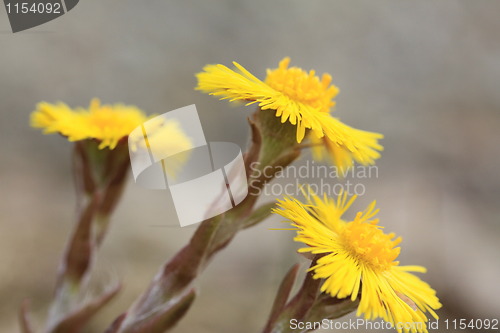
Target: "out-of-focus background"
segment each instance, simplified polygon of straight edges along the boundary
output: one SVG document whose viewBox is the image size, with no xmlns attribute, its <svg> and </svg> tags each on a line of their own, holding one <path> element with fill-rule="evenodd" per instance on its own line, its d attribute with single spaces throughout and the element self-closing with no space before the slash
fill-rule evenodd
<svg viewBox="0 0 500 333">
<path fill-rule="evenodd" d="M 16 312 L 23 299 L 30 298 L 35 320 L 43 319 L 52 291 L 57 264 L 73 221 L 74 201 L 70 158 L 71 144 L 58 135 L 46 136 L 29 127 L 29 115 L 39 101 L 63 101 L 72 106 L 86 106 L 94 96 L 105 102 L 134 104 L 150 113 L 160 113 L 196 103 L 208 141 L 232 141 L 245 148 L 248 134 L 246 120 L 253 108 L 235 107 L 193 90 L 196 83 L 194 76 L 205 64 L 237 61 L 261 78 L 285 56 L 291 56 L 293 66 L 331 73 L 341 92 L 337 99 L 336 115 L 354 127 L 385 133 L 383 157 L 378 162 L 378 177 L 358 180 L 367 191 L 358 199 L 361 206 L 376 198 L 380 209 L 381 224 L 403 237 L 401 263 L 426 265 L 429 271 L 424 277 L 437 291 L 445 307 L 438 312 L 442 318 L 498 318 L 500 311 L 499 290 L 500 214 L 500 19 L 500 1 L 419 1 L 300 1 L 296 0 L 212 1 L 84 1 L 64 16 L 40 27 L 12 35 L 5 12 L 0 10 L 0 304 L 0 332 L 17 332 Z M 232 244 L 219 255 L 197 283 L 201 291 L 196 303 L 173 332 L 258 332 L 264 324 L 280 280 L 290 266 L 299 260 L 292 232 L 268 230 L 279 225 L 275 218 L 238 235 Z M 144 289 L 160 265 L 186 243 L 195 228 L 179 228 L 169 193 L 145 190 L 130 181 L 97 264 L 98 279 L 124 282 L 124 292 L 93 321 L 87 332 L 101 332 Z M 310 158 L 305 154 L 299 164 Z"/>
</svg>

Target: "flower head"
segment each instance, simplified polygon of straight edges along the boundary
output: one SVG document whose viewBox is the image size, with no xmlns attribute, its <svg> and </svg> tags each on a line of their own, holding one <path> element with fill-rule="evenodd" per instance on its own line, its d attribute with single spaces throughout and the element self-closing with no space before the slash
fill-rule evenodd
<svg viewBox="0 0 500 333">
<path fill-rule="evenodd" d="M 37 128 L 42 128 L 46 134 L 53 133 L 58 133 L 67 137 L 69 141 L 77 141 L 87 139 L 95 139 L 100 142 L 99 149 L 107 148 L 114 149 L 120 140 L 128 136 L 132 130 L 147 120 L 146 116 L 141 110 L 134 106 L 128 106 L 120 104 L 110 105 L 102 105 L 98 99 L 93 99 L 88 109 L 78 108 L 73 110 L 64 103 L 51 104 L 44 102 L 38 104 L 36 109 L 31 116 L 31 126 Z"/>
<path fill-rule="evenodd" d="M 379 151 L 383 149 L 377 140 L 384 137 L 380 134 L 355 129 L 348 126 L 330 115 L 330 110 L 335 104 L 333 98 L 338 94 L 338 88 L 331 84 L 331 75 L 323 74 L 321 78 L 317 77 L 314 70 L 307 72 L 297 67 L 289 67 L 290 59 L 285 57 L 279 64 L 279 68 L 267 71 L 267 76 L 264 82 L 253 75 L 238 63 L 232 62 L 237 70 L 233 70 L 223 65 L 207 65 L 202 72 L 197 74 L 198 82 L 197 89 L 209 94 L 233 101 L 246 101 L 248 105 L 257 103 L 262 110 L 275 110 L 276 117 L 280 118 L 282 123 L 288 122 L 296 126 L 296 139 L 299 144 L 306 136 L 306 130 L 311 130 L 313 143 L 323 144 L 335 164 L 343 170 L 349 167 L 356 161 L 364 165 L 373 164 L 375 160 L 380 157 Z M 325 156 L 316 148 L 314 157 L 321 158 Z"/>
<path fill-rule="evenodd" d="M 311 193 L 305 205 L 292 197 L 279 200 L 279 209 L 274 209 L 274 212 L 290 220 L 298 235 L 293 240 L 307 244 L 298 251 L 320 255 L 316 265 L 311 267 L 315 279 L 325 279 L 320 289 L 333 297 L 342 298 L 350 297 L 353 301 L 357 299 L 360 291 L 360 302 L 357 315 L 364 314 L 366 319 L 381 318 L 391 323 L 401 332 L 427 332 L 425 323 L 427 319 L 425 312 L 431 313 L 434 318 L 438 318 L 435 312 L 441 305 L 432 288 L 409 271 L 424 273 L 426 269 L 420 266 L 400 266 L 396 260 L 400 252 L 398 245 L 402 240 L 393 233 L 387 234 L 382 231 L 375 216 L 377 212 L 374 201 L 364 212 L 358 212 L 353 221 L 342 220 L 342 216 L 356 198 L 348 199 L 346 194 L 340 195 L 336 201 L 325 197 L 321 198 Z"/>
</svg>

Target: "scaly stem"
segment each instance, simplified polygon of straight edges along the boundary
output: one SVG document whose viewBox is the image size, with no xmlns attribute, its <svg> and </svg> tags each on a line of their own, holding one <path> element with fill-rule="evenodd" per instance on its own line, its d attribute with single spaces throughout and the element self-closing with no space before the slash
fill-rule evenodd
<svg viewBox="0 0 500 333">
<path fill-rule="evenodd" d="M 314 279 L 314 271 L 308 271 L 300 289 L 294 297 L 285 305 L 286 300 L 295 280 L 296 272 L 292 269 L 285 277 L 279 290 L 269 319 L 262 333 L 299 333 L 312 331 L 305 325 L 300 325 L 303 329 L 297 328 L 299 325 L 291 325 L 292 320 L 299 322 L 320 322 L 324 319 L 334 319 L 339 318 L 355 310 L 359 304 L 358 301 L 352 302 L 350 298 L 338 299 L 321 292 L 320 287 L 323 279 Z M 317 255 L 311 263 L 310 267 L 314 267 L 319 256 Z"/>
<path fill-rule="evenodd" d="M 89 277 L 96 253 L 104 238 L 109 224 L 109 217 L 120 199 L 125 183 L 125 179 L 129 168 L 127 144 L 118 145 L 114 150 L 104 149 L 98 149 L 98 143 L 92 140 L 85 140 L 75 143 L 74 152 L 74 173 L 78 204 L 77 209 L 77 220 L 64 252 L 59 268 L 55 291 L 54 299 L 50 309 L 45 331 L 52 333 L 64 331 L 63 327 L 72 327 L 72 332 L 78 332 L 92 314 L 107 303 L 118 290 L 117 286 L 103 293 L 92 302 L 85 301 L 83 296 L 87 293 Z"/>
<path fill-rule="evenodd" d="M 281 124 L 271 110 L 267 111 L 257 111 L 250 122 L 252 133 L 252 143 L 245 156 L 245 164 L 247 173 L 249 194 L 238 206 L 223 214 L 209 219 L 201 223 L 188 244 L 160 269 L 148 288 L 126 313 L 125 317 L 119 325 L 115 324 L 111 332 L 130 333 L 146 332 L 150 333 L 164 332 L 167 327 L 171 327 L 181 318 L 172 314 L 164 324 L 164 328 L 157 331 L 145 330 L 157 317 L 167 318 L 171 308 L 184 301 L 184 297 L 191 289 L 192 282 L 204 269 L 213 257 L 222 249 L 227 246 L 239 231 L 258 223 L 270 214 L 271 205 L 266 205 L 254 211 L 255 204 L 264 186 L 298 157 L 300 153 L 295 140 L 295 127 L 289 124 Z"/>
</svg>

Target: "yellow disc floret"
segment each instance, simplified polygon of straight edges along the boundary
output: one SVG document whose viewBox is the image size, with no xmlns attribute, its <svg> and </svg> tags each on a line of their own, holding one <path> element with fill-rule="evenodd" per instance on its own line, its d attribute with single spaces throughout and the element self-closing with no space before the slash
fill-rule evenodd
<svg viewBox="0 0 500 333">
<path fill-rule="evenodd" d="M 369 267 L 378 271 L 384 271 L 399 263 L 395 260 L 398 256 L 400 252 L 400 248 L 396 246 L 401 242 L 401 238 L 394 239 L 395 233 L 385 234 L 377 224 L 378 220 L 374 220 L 367 222 L 361 222 L 361 213 L 358 214 L 355 220 L 346 224 L 344 229 L 340 236 L 346 250 L 356 259 Z"/>
<path fill-rule="evenodd" d="M 309 73 L 298 67 L 293 67 L 289 68 L 290 58 L 286 57 L 279 64 L 278 68 L 272 70 L 268 68 L 265 82 L 274 89 L 283 93 L 291 99 L 312 107 L 318 111 L 325 112 L 329 112 L 331 107 L 335 105 L 333 98 L 337 95 L 339 91 L 337 87 L 330 84 L 332 79 L 329 74 L 323 74 L 321 80 L 315 74 L 314 70 L 309 71 Z"/>
</svg>

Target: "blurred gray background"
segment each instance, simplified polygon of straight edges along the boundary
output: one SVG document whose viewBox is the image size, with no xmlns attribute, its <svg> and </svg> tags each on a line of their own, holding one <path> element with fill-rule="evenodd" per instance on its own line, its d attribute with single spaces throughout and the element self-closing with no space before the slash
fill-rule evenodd
<svg viewBox="0 0 500 333">
<path fill-rule="evenodd" d="M 91 98 L 98 97 L 107 103 L 121 102 L 136 105 L 149 113 L 160 113 L 196 103 L 208 141 L 232 141 L 244 148 L 247 142 L 246 120 L 253 108 L 234 107 L 193 90 L 196 83 L 194 76 L 205 64 L 238 62 L 263 79 L 267 68 L 274 68 L 283 56 L 291 56 L 293 65 L 330 73 L 341 92 L 337 99 L 336 115 L 351 126 L 383 133 L 385 150 L 378 163 L 379 177 L 363 180 L 367 193 L 359 199 L 360 207 L 376 199 L 381 210 L 381 224 L 403 237 L 401 264 L 424 264 L 430 271 L 422 277 L 436 289 L 445 307 L 438 312 L 442 318 L 491 318 L 499 316 L 500 186 L 499 168 L 500 118 L 500 1 L 400 1 L 261 1 L 177 1 L 83 0 L 69 14 L 34 29 L 12 35 L 4 9 L 0 10 L 0 227 L 0 332 L 17 332 L 16 311 L 23 298 L 31 298 L 34 320 L 42 320 L 51 296 L 57 264 L 73 220 L 74 200 L 70 166 L 71 145 L 58 135 L 46 136 L 29 127 L 29 115 L 39 101 L 63 101 L 72 106 L 87 106 Z M 279 225 L 277 217 L 241 234 L 220 254 L 197 283 L 202 293 L 174 332 L 257 332 L 264 325 L 279 281 L 291 265 L 299 260 L 292 232 L 268 230 Z M 160 265 L 187 242 L 194 229 L 174 227 L 177 223 L 169 193 L 142 189 L 131 181 L 116 214 L 98 263 L 98 280 L 123 280 L 124 292 L 94 320 L 88 332 L 101 332 L 144 289 Z"/>
</svg>

